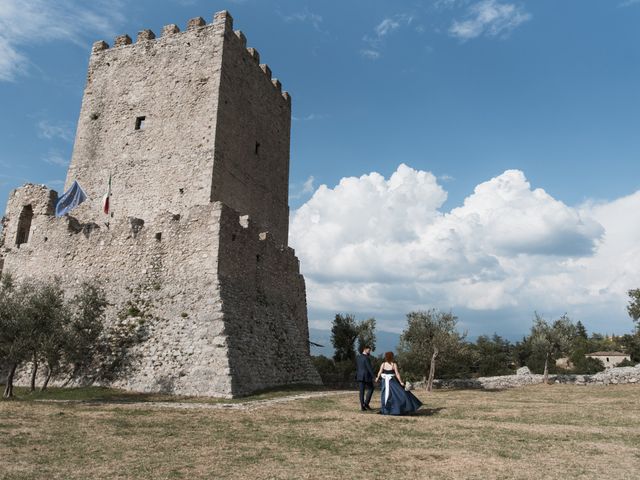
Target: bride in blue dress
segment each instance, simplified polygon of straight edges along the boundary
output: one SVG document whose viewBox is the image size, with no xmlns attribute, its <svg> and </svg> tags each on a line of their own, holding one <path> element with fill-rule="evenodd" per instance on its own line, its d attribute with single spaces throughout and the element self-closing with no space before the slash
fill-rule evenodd
<svg viewBox="0 0 640 480">
<path fill-rule="evenodd" d="M 401 379 L 396 362 L 395 363 L 393 352 L 385 352 L 384 361 L 381 365 L 375 381 L 382 380 L 381 389 L 381 414 L 394 415 L 403 415 L 412 413 L 422 406 L 422 402 L 409 391 L 404 390 L 404 384 Z"/>
</svg>

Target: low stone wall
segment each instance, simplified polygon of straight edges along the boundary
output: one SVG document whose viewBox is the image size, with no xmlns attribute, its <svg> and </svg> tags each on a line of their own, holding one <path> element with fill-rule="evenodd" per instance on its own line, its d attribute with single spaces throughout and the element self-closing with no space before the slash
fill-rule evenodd
<svg viewBox="0 0 640 480">
<path fill-rule="evenodd" d="M 526 369 L 515 375 L 510 375 L 490 377 L 481 377 L 473 379 L 434 380 L 434 388 L 471 389 L 499 390 L 543 383 L 543 375 L 537 374 L 532 374 Z M 640 363 L 634 367 L 617 367 L 608 369 L 602 372 L 590 375 L 567 374 L 559 375 L 549 375 L 549 383 L 584 385 L 634 384 L 640 384 Z M 424 388 L 424 382 L 418 382 L 414 384 L 414 388 Z"/>
</svg>

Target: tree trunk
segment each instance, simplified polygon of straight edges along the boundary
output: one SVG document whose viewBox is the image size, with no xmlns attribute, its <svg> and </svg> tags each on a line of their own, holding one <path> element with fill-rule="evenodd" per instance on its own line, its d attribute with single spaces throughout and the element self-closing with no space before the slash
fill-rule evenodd
<svg viewBox="0 0 640 480">
<path fill-rule="evenodd" d="M 548 361 L 549 357 L 548 352 L 545 358 L 545 360 L 543 378 L 544 385 L 548 383 Z"/>
<path fill-rule="evenodd" d="M 30 389 L 30 393 L 33 393 L 36 389 L 36 378 L 38 367 L 38 363 L 37 358 L 35 352 L 33 355 L 32 361 L 33 365 L 31 374 Z"/>
<path fill-rule="evenodd" d="M 50 366 L 48 366 L 48 369 L 46 377 L 42 386 L 40 390 L 42 392 L 46 391 L 49 382 L 52 376 L 52 370 Z"/>
<path fill-rule="evenodd" d="M 6 380 L 6 384 L 5 389 L 3 395 L 4 398 L 12 398 L 13 396 L 13 379 L 18 365 L 17 363 L 13 363 Z"/>
<path fill-rule="evenodd" d="M 61 385 L 61 388 L 66 388 L 76 376 L 79 369 L 78 365 L 76 364 L 74 367 L 72 372 L 65 382 Z"/>
<path fill-rule="evenodd" d="M 426 387 L 428 392 L 431 392 L 432 390 L 433 383 L 435 374 L 436 362 L 436 358 L 439 352 L 437 348 L 435 348 L 434 351 L 433 355 L 432 355 L 430 364 L 428 380 L 427 385 Z"/>
</svg>

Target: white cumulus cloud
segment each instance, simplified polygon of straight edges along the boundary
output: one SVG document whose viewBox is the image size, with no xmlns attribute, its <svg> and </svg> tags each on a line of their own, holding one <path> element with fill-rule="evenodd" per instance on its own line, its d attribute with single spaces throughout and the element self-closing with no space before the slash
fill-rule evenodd
<svg viewBox="0 0 640 480">
<path fill-rule="evenodd" d="M 513 30 L 523 23 L 531 19 L 531 15 L 521 7 L 514 4 L 502 3 L 496 0 L 483 0 L 469 7 L 466 20 L 460 21 L 454 21 L 449 30 L 449 34 L 464 41 L 478 37 L 482 35 L 493 36 L 507 36 Z"/>
<path fill-rule="evenodd" d="M 313 176 L 309 176 L 302 184 L 292 184 L 290 190 L 293 188 L 293 192 L 290 192 L 289 198 L 294 199 L 300 198 L 304 196 L 308 196 L 315 191 L 314 185 L 315 179 Z"/>
<path fill-rule="evenodd" d="M 577 256 L 590 254 L 595 247 L 594 240 L 602 234 L 602 227 L 591 218 L 582 216 L 579 212 L 554 199 L 540 188 L 532 190 L 523 173 L 517 170 L 509 170 L 499 176 L 477 186 L 473 194 L 466 199 L 463 206 L 454 210 L 446 217 L 447 221 L 455 226 L 473 226 L 476 242 L 484 242 L 483 249 L 496 255 L 539 254 Z"/>
<path fill-rule="evenodd" d="M 433 307 L 473 310 L 517 309 L 528 316 L 534 309 L 585 312 L 599 312 L 613 308 L 624 309 L 627 289 L 640 286 L 640 270 L 637 259 L 640 252 L 640 224 L 629 221 L 640 208 L 640 193 L 609 203 L 570 207 L 539 188 L 532 188 L 522 171 L 510 170 L 477 186 L 460 207 L 447 212 L 441 211 L 447 195 L 432 173 L 415 170 L 403 164 L 387 179 L 377 173 L 343 179 L 332 189 L 323 184 L 292 216 L 290 240 L 298 255 L 307 281 L 309 306 L 313 309 L 324 311 L 355 311 L 403 314 L 412 309 Z"/>
<path fill-rule="evenodd" d="M 28 70 L 29 60 L 22 49 L 28 45 L 36 45 L 46 41 L 70 41 L 85 48 L 97 35 L 112 34 L 114 24 L 124 21 L 120 11 L 123 3 L 118 0 L 113 1 L 99 0 L 85 3 L 72 0 L 0 0 L 0 81 L 13 81 Z"/>
</svg>

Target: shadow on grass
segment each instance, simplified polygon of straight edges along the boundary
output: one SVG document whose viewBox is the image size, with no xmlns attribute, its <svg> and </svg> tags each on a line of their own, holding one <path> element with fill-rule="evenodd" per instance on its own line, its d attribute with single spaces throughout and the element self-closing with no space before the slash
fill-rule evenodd
<svg viewBox="0 0 640 480">
<path fill-rule="evenodd" d="M 162 394 L 129 392 L 122 390 L 104 387 L 89 386 L 89 387 L 60 388 L 56 387 L 50 388 L 43 392 L 39 391 L 30 392 L 28 388 L 22 387 L 14 387 L 14 396 L 13 400 L 26 402 L 39 401 L 53 401 L 87 403 L 126 403 L 160 401 L 177 401 L 176 397 Z M 181 396 L 180 401 L 186 398 Z"/>
<path fill-rule="evenodd" d="M 443 410 L 445 410 L 445 407 L 438 407 L 436 408 L 422 408 L 420 409 L 416 412 L 411 415 L 412 416 L 433 416 L 438 414 Z"/>
<path fill-rule="evenodd" d="M 439 407 L 435 408 L 421 408 L 415 412 L 409 414 L 403 415 L 382 415 L 380 410 L 375 411 L 371 412 L 379 415 L 393 417 L 401 417 L 405 418 L 410 417 L 424 417 L 433 416 L 439 414 L 443 410 L 445 410 L 445 407 Z"/>
<path fill-rule="evenodd" d="M 255 392 L 249 395 L 232 399 L 215 397 L 181 396 L 162 393 L 147 393 L 133 392 L 117 389 L 97 386 L 66 388 L 51 387 L 44 392 L 36 391 L 31 393 L 27 387 L 14 387 L 14 396 L 10 401 L 27 402 L 34 402 L 39 401 L 79 403 L 90 405 L 103 404 L 123 404 L 156 402 L 179 403 L 244 403 L 254 401 L 273 399 L 287 396 L 298 395 L 313 392 L 329 391 L 328 387 L 313 385 L 285 385 Z"/>
</svg>

